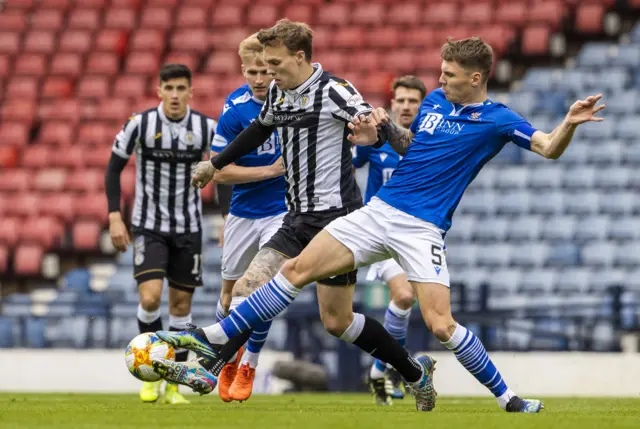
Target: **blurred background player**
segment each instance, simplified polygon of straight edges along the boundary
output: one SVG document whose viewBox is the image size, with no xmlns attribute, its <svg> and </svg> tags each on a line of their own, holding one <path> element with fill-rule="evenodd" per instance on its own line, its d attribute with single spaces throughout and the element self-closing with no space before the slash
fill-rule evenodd
<svg viewBox="0 0 640 429">
<path fill-rule="evenodd" d="M 399 264 L 393 258 L 370 265 L 367 280 L 380 279 L 386 283 L 389 289 L 391 298 L 384 319 L 384 327 L 401 345 L 405 346 L 407 333 L 414 297 L 412 288 Z M 361 168 L 368 164 L 369 168 L 364 203 L 367 204 L 380 188 L 391 176 L 402 157 L 388 143 L 377 149 L 372 146 L 354 146 L 353 166 Z M 392 84 L 393 96 L 391 100 L 391 109 L 398 124 L 404 128 L 409 129 L 417 114 L 421 103 L 426 95 L 426 88 L 422 80 L 414 76 L 409 75 L 395 79 Z M 404 383 L 400 374 L 385 363 L 376 358 L 369 372 L 368 383 L 376 398 L 376 403 L 383 405 L 391 405 L 391 399 L 403 399 L 405 394 Z"/>
<path fill-rule="evenodd" d="M 190 186 L 191 169 L 207 153 L 215 131 L 215 121 L 191 109 L 188 104 L 192 97 L 191 70 L 182 64 L 166 64 L 159 72 L 158 96 L 161 100 L 160 105 L 130 117 L 115 138 L 105 178 L 105 185 L 109 210 L 109 231 L 114 247 L 125 252 L 131 241 L 120 211 L 120 175 L 132 153 L 136 152 L 136 195 L 132 218 L 134 261 L 134 276 L 138 284 L 139 302 L 137 316 L 140 333 L 153 332 L 162 328 L 160 305 L 164 278 L 168 280 L 169 330 L 184 330 L 191 321 L 191 303 L 195 288 L 202 285 L 202 211 L 200 191 Z M 178 385 L 167 383 L 162 400 L 171 404 L 189 403 L 178 391 Z M 144 383 L 139 396 L 145 402 L 156 402 L 160 393 L 160 383 Z M 176 361 L 187 361 L 187 350 L 176 352 Z"/>
<path fill-rule="evenodd" d="M 216 320 L 223 320 L 239 301 L 238 297 L 232 299 L 232 290 L 237 281 L 245 283 L 244 275 L 257 253 L 281 226 L 286 212 L 284 170 L 277 133 L 273 133 L 261 146 L 219 171 L 215 178 L 218 184 L 233 185 L 229 212 L 224 227 L 224 238 L 222 264 L 223 288 L 216 312 Z M 247 83 L 231 93 L 227 98 L 211 148 L 212 153 L 221 151 L 258 116 L 266 98 L 272 78 L 267 75 L 267 68 L 262 59 L 263 48 L 256 36 L 253 35 L 241 42 L 239 49 L 242 71 Z M 232 400 L 245 401 L 251 394 L 259 354 L 265 342 L 271 323 L 255 329 L 248 340 L 247 349 L 222 369 L 218 385 L 220 398 L 227 403 Z"/>
</svg>

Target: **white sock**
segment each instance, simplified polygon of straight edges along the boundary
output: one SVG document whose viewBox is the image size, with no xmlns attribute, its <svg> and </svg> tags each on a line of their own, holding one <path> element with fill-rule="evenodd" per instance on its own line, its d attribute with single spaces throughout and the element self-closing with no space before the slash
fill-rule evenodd
<svg viewBox="0 0 640 429">
<path fill-rule="evenodd" d="M 234 297 L 232 297 L 232 300 L 230 305 L 229 312 L 233 311 L 235 308 L 247 299 L 246 297 L 238 296 Z"/>
<path fill-rule="evenodd" d="M 216 323 L 216 324 L 212 325 L 202 328 L 209 342 L 216 345 L 221 344 L 225 344 L 230 340 L 222 328 L 220 324 Z"/>
<path fill-rule="evenodd" d="M 388 308 L 395 314 L 399 317 L 403 318 L 407 318 L 410 316 L 412 309 L 410 306 L 408 309 L 402 309 L 396 305 L 392 299 L 388 304 Z"/>
<path fill-rule="evenodd" d="M 193 315 L 189 314 L 186 316 L 174 316 L 170 314 L 169 315 L 169 326 L 174 328 L 181 329 L 183 330 L 188 328 L 188 323 L 189 325 L 192 321 L 192 316 Z"/>
<path fill-rule="evenodd" d="M 506 410 L 506 407 L 509 401 L 512 397 L 517 396 L 511 389 L 507 389 L 507 390 L 504 394 L 499 397 L 496 398 L 499 405 L 503 410 Z"/>
<path fill-rule="evenodd" d="M 383 378 L 385 373 L 377 368 L 378 367 L 374 364 L 375 365 L 371 365 L 370 374 L 370 378 L 374 380 L 377 379 Z"/>
<path fill-rule="evenodd" d="M 254 369 L 257 367 L 259 358 L 259 353 L 249 352 L 251 351 L 246 350 L 244 353 L 240 363 L 240 365 L 245 365 L 243 364 L 248 363 L 250 367 Z"/>
<path fill-rule="evenodd" d="M 137 310 L 137 319 L 144 323 L 149 324 L 155 321 L 160 317 L 161 313 L 160 307 L 156 310 L 152 311 L 145 311 L 139 303 Z"/>
</svg>

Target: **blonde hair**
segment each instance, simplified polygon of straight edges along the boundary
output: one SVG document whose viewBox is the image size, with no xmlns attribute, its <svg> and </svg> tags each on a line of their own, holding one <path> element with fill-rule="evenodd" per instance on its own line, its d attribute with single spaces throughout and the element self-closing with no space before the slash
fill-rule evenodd
<svg viewBox="0 0 640 429">
<path fill-rule="evenodd" d="M 257 33 L 256 33 L 243 40 L 240 44 L 238 53 L 243 63 L 252 61 L 257 58 L 261 61 L 261 57 L 264 47 L 260 42 L 257 37 Z"/>
<path fill-rule="evenodd" d="M 474 37 L 458 40 L 453 40 L 450 36 L 440 50 L 443 60 L 457 63 L 462 67 L 468 70 L 481 72 L 483 78 L 483 82 L 487 82 L 493 63 L 493 51 L 490 45 L 486 44 L 480 37 Z"/>
</svg>

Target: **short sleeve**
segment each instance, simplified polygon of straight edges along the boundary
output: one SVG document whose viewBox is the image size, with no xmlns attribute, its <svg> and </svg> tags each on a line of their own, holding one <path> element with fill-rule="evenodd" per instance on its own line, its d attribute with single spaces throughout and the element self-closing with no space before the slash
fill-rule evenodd
<svg viewBox="0 0 640 429">
<path fill-rule="evenodd" d="M 216 152 L 222 151 L 228 144 L 232 142 L 235 138 L 243 129 L 242 124 L 237 115 L 235 109 L 227 109 L 227 111 L 219 118 L 211 144 L 211 151 Z"/>
<path fill-rule="evenodd" d="M 216 133 L 217 122 L 214 119 L 207 117 L 207 129 L 209 130 L 209 134 L 207 137 L 208 146 L 203 144 L 203 149 L 208 147 L 210 148 L 213 143 Z"/>
<path fill-rule="evenodd" d="M 531 139 L 533 135 L 537 130 L 531 126 L 532 125 L 516 113 L 508 109 L 504 113 L 499 116 L 496 124 L 497 126 L 498 132 L 505 142 L 513 142 L 519 146 L 527 150 L 531 150 Z"/>
<path fill-rule="evenodd" d="M 340 80 L 335 80 L 329 88 L 328 95 L 331 113 L 334 117 L 345 122 L 351 122 L 353 118 L 363 114 L 369 113 L 373 110 L 371 105 L 365 102 L 363 98 L 357 90 L 348 81 Z"/>
<path fill-rule="evenodd" d="M 372 146 L 361 146 L 355 145 L 353 148 L 353 156 L 352 160 L 354 167 L 359 168 L 363 167 L 369 160 L 370 155 L 372 150 Z"/>
<path fill-rule="evenodd" d="M 141 116 L 133 114 L 123 126 L 119 133 L 116 136 L 112 148 L 112 152 L 124 159 L 129 159 L 135 148 L 139 138 L 139 127 Z"/>
<path fill-rule="evenodd" d="M 258 119 L 263 125 L 268 126 L 274 126 L 274 119 L 273 107 L 276 102 L 276 100 L 278 93 L 277 87 L 274 80 L 272 82 L 269 89 L 269 95 L 265 101 L 261 110 L 260 114 L 258 115 Z"/>
</svg>

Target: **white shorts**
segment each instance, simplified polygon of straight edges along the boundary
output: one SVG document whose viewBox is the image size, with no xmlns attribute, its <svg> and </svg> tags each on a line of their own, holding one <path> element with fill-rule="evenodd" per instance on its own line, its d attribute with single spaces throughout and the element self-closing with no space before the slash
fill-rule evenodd
<svg viewBox="0 0 640 429">
<path fill-rule="evenodd" d="M 282 225 L 286 212 L 275 216 L 257 219 L 251 219 L 233 216 L 229 213 L 224 228 L 224 237 L 222 261 L 222 278 L 226 280 L 237 280 L 242 277 L 257 253 L 271 238 L 278 230 Z"/>
<path fill-rule="evenodd" d="M 409 281 L 429 283 L 439 283 L 448 287 L 450 283 L 449 273 L 447 269 L 443 236 L 444 231 L 432 224 L 401 211 L 374 197 L 366 206 L 332 222 L 325 228 L 331 235 L 351 250 L 354 256 L 356 268 L 372 264 L 390 258 L 395 259 L 406 274 Z"/>
<path fill-rule="evenodd" d="M 370 266 L 366 276 L 367 281 L 373 281 L 379 279 L 387 283 L 392 279 L 401 274 L 405 274 L 402 268 L 394 259 L 391 258 L 386 260 L 375 263 Z"/>
</svg>

